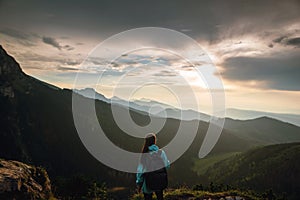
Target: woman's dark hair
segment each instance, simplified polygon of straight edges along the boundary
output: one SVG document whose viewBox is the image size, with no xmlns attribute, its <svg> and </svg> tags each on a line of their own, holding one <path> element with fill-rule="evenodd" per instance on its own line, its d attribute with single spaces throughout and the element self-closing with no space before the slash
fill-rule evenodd
<svg viewBox="0 0 300 200">
<path fill-rule="evenodd" d="M 156 135 L 154 133 L 150 133 L 146 135 L 144 145 L 142 149 L 142 153 L 146 153 L 149 152 L 149 147 L 154 144 L 156 144 Z"/>
</svg>

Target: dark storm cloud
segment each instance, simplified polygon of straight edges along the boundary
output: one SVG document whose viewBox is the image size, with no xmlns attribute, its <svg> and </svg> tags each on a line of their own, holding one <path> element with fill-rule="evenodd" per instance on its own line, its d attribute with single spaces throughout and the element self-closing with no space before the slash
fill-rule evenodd
<svg viewBox="0 0 300 200">
<path fill-rule="evenodd" d="M 68 51 L 74 50 L 75 48 L 69 45 L 66 45 L 62 46 L 55 38 L 49 37 L 44 37 L 46 36 L 42 37 L 42 41 L 46 44 L 48 44 L 60 50 L 64 49 Z"/>
<path fill-rule="evenodd" d="M 266 85 L 261 86 L 271 89 L 283 90 L 300 91 L 300 62 L 299 51 L 298 54 L 286 55 L 279 55 L 276 57 L 259 58 L 251 57 L 240 57 L 230 58 L 226 60 L 223 64 L 225 70 L 222 75 L 223 78 L 235 81 L 263 81 Z"/>
<path fill-rule="evenodd" d="M 265 30 L 282 28 L 283 25 L 295 22 L 300 16 L 300 5 L 299 1 L 260 1 L 256 0 L 252 1 L 246 1 L 230 0 L 225 3 L 221 1 L 182 1 L 178 0 L 158 1 L 145 1 L 141 0 L 131 1 L 112 1 L 104 0 L 100 1 L 96 0 L 88 1 L 71 0 L 61 1 L 56 0 L 50 1 L 38 1 L 40 0 L 17 1 L 3 0 L 0 9 L 0 27 L 13 25 L 24 29 L 31 29 L 37 31 L 43 28 L 51 32 L 51 30 L 63 32 L 65 36 L 73 33 L 98 37 L 100 36 L 105 38 L 116 33 L 133 28 L 149 26 L 155 26 L 169 28 L 184 32 L 189 35 L 195 38 L 200 38 L 204 40 L 213 41 L 227 37 Z M 225 36 L 222 32 L 226 32 Z"/>
<path fill-rule="evenodd" d="M 297 38 L 291 38 L 286 41 L 286 44 L 288 45 L 297 46 L 295 47 L 300 47 L 300 37 L 295 37 Z"/>
<path fill-rule="evenodd" d="M 300 47 L 300 37 L 293 37 L 290 35 L 284 35 L 286 36 L 281 36 L 277 38 L 274 39 L 273 42 L 276 43 L 284 45 L 294 46 L 296 47 Z"/>
<path fill-rule="evenodd" d="M 58 43 L 60 42 L 57 42 L 55 38 L 49 37 L 43 37 L 42 40 L 45 44 L 48 44 L 60 50 L 61 50 L 62 46 Z"/>
</svg>

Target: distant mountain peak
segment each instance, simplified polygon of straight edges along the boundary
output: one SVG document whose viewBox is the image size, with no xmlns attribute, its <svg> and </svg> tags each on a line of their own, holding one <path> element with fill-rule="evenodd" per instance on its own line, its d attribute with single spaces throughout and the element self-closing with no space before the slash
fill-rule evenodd
<svg viewBox="0 0 300 200">
<path fill-rule="evenodd" d="M 82 90 L 82 91 L 86 90 L 87 91 L 91 91 L 95 92 L 97 91 L 93 88 L 85 88 L 80 90 Z"/>
<path fill-rule="evenodd" d="M 252 110 L 245 110 L 233 108 L 229 108 L 227 109 L 226 110 L 226 116 L 231 119 L 248 120 L 260 118 L 263 120 L 267 120 L 262 117 L 266 117 L 278 120 L 292 124 L 296 125 L 296 126 L 300 127 L 300 116 L 299 114 L 283 113 L 275 113 L 262 111 Z"/>
<path fill-rule="evenodd" d="M 97 99 L 105 102 L 110 102 L 110 100 L 106 98 L 103 94 L 98 93 L 94 88 L 85 88 L 83 89 L 74 89 L 73 91 L 85 97 L 93 99 Z"/>
</svg>

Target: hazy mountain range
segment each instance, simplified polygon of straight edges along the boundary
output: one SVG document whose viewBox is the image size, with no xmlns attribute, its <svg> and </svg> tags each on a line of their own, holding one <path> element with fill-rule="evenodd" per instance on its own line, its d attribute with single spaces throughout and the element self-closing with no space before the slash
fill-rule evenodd
<svg viewBox="0 0 300 200">
<path fill-rule="evenodd" d="M 292 114 L 276 113 L 257 111 L 245 110 L 230 108 L 228 109 L 226 109 L 226 116 L 229 118 L 243 120 L 253 119 L 263 117 L 268 117 L 279 120 L 281 121 L 290 123 L 296 125 L 300 127 L 300 115 Z"/>
<path fill-rule="evenodd" d="M 77 90 L 75 89 L 74 91 L 84 96 L 89 98 L 96 99 L 109 103 L 118 104 L 123 106 L 128 107 L 137 111 L 141 111 L 159 117 L 179 119 L 188 120 L 195 120 L 195 119 L 204 121 L 208 122 L 211 116 L 207 114 L 189 109 L 190 110 L 185 110 L 179 109 L 167 104 L 152 100 L 144 99 L 129 101 L 116 97 L 110 98 L 112 99 L 107 98 L 103 95 L 98 93 L 92 88 L 84 88 L 86 89 Z M 275 113 L 258 111 L 245 110 L 230 108 L 226 109 L 226 117 L 238 120 L 246 120 L 264 117 L 267 117 L 290 123 L 300 127 L 300 115 L 292 114 Z"/>
</svg>

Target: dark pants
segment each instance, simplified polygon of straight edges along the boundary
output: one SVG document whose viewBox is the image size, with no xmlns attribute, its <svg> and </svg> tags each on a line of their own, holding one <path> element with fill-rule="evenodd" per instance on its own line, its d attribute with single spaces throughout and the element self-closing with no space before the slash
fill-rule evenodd
<svg viewBox="0 0 300 200">
<path fill-rule="evenodd" d="M 163 191 L 161 190 L 162 191 L 157 191 L 155 192 L 157 199 L 158 200 L 163 200 Z M 144 193 L 144 199 L 147 200 L 152 200 L 153 193 L 147 194 L 149 193 Z"/>
</svg>

